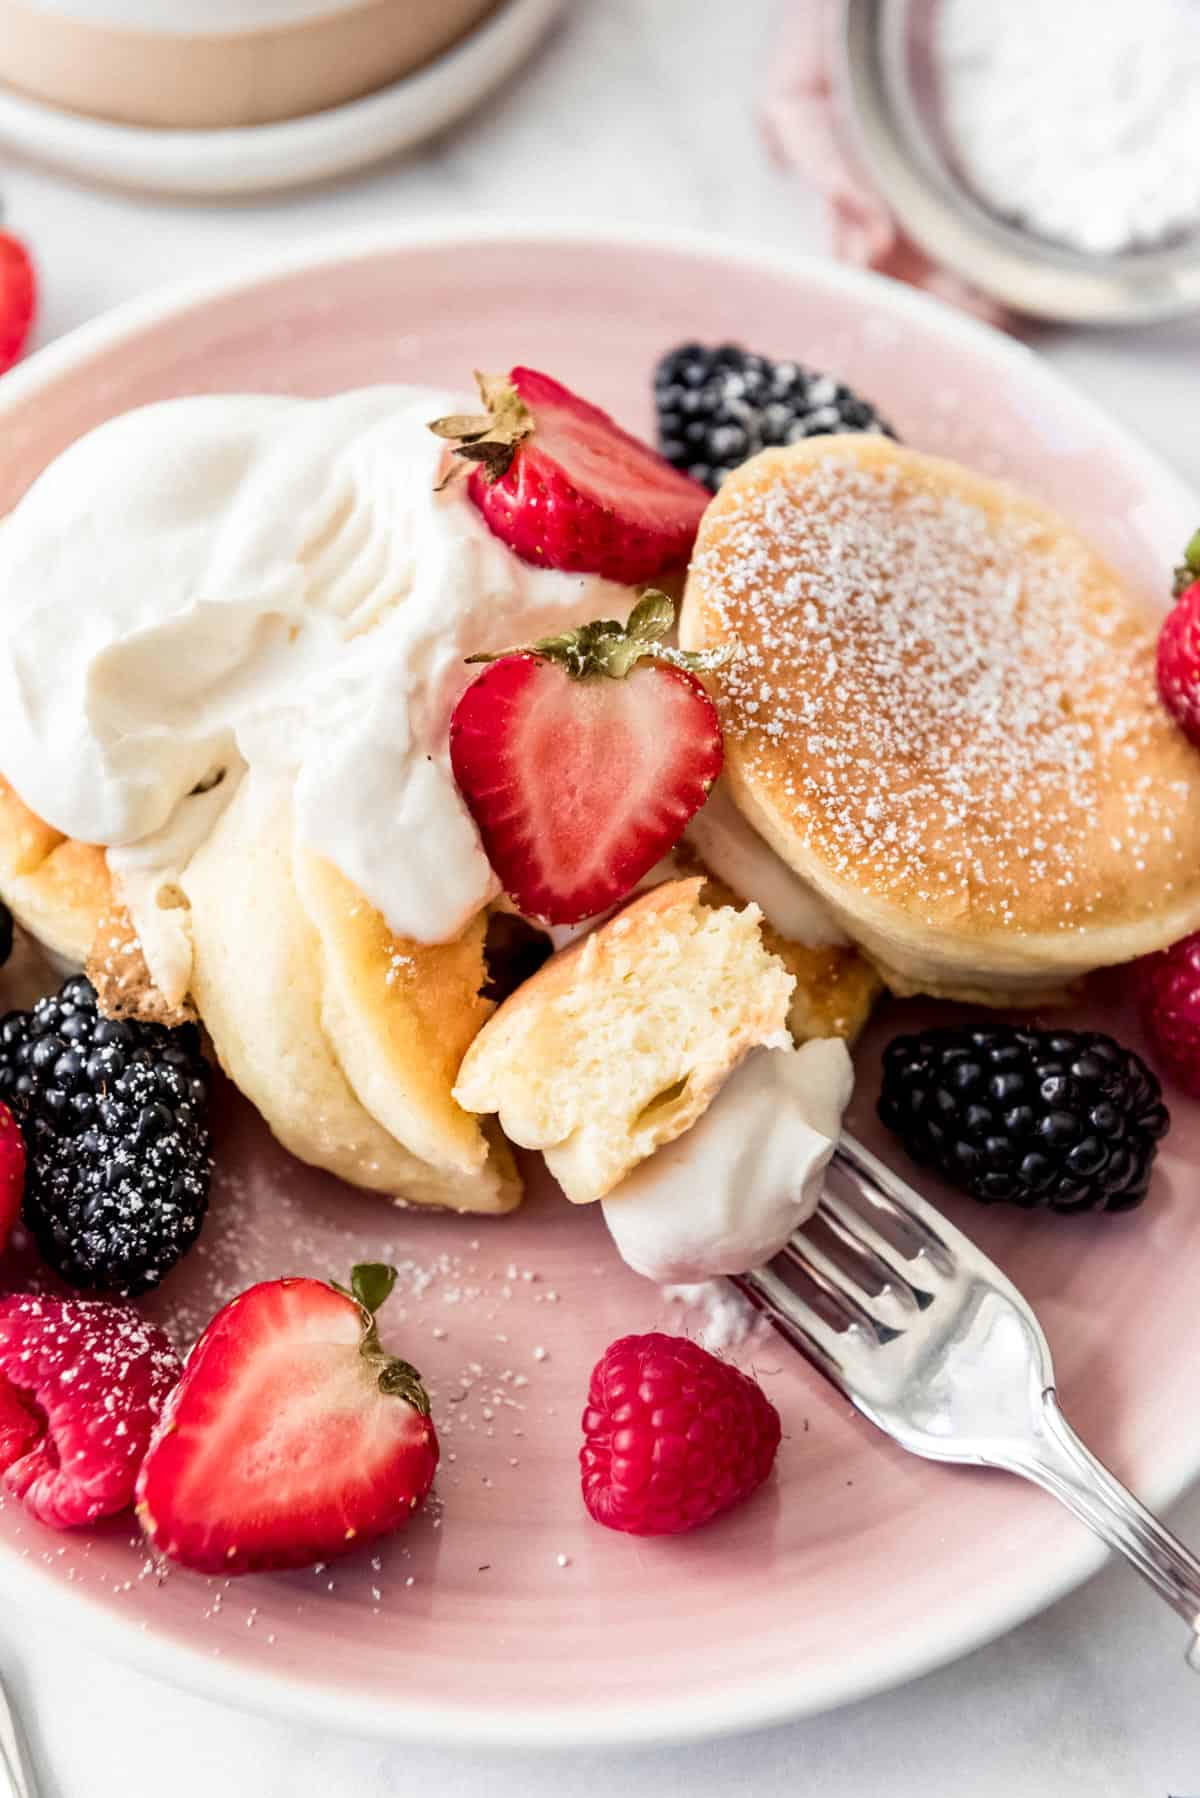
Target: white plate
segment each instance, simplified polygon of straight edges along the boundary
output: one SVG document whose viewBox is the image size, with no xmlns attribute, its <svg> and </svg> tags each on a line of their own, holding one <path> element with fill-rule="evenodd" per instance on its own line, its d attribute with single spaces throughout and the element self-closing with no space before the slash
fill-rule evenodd
<svg viewBox="0 0 1200 1798">
<path fill-rule="evenodd" d="M 595 1527 L 579 1500 L 578 1419 L 591 1363 L 615 1335 L 696 1324 L 618 1262 L 596 1207 L 567 1206 L 544 1182 L 527 1208 L 501 1220 L 394 1211 L 290 1162 L 244 1105 L 221 1104 L 217 1127 L 219 1181 L 203 1241 L 148 1305 L 186 1339 L 226 1297 L 258 1277 L 331 1271 L 382 1256 L 430 1271 L 397 1294 L 389 1327 L 428 1379 L 445 1451 L 438 1502 L 395 1539 L 324 1572 L 210 1583 L 177 1570 L 157 1585 L 127 1519 L 90 1535 L 50 1536 L 12 1504 L 0 1507 L 0 1602 L 186 1686 L 311 1725 L 456 1745 L 643 1744 L 771 1723 L 866 1695 L 968 1651 L 1059 1596 L 1100 1565 L 1101 1545 L 1049 1498 L 998 1474 L 948 1469 L 904 1456 L 782 1345 L 752 1356 L 786 1427 L 776 1475 L 752 1502 L 694 1537 L 639 1542 Z M 740 338 L 772 355 L 801 354 L 876 400 L 906 439 L 1019 481 L 1075 520 L 1139 588 L 1160 593 L 1198 510 L 1194 494 L 1027 349 L 903 286 L 829 264 L 683 233 L 525 226 L 510 220 L 369 233 L 299 249 L 249 273 L 191 284 L 128 306 L 44 351 L 0 382 L 0 514 L 57 451 L 106 415 L 178 392 L 268 390 L 319 393 L 390 378 L 455 388 L 472 369 L 534 359 L 644 433 L 652 427 L 650 371 L 657 355 L 683 337 Z M 1165 1505 L 1200 1469 L 1193 1428 L 1200 1349 L 1194 1274 L 1200 1252 L 1200 1106 L 1171 1095 L 1175 1118 L 1146 1208 L 1125 1218 L 1044 1218 L 944 1195 L 940 1201 L 1033 1300 L 1054 1351 L 1064 1405 L 1084 1436 L 1153 1505 Z M 853 1130 L 900 1163 L 871 1120 L 880 1042 L 912 1009 L 879 1017 L 860 1047 Z M 1138 1027 L 1110 992 L 1091 1014 L 1136 1045 Z M 1177 1638 L 1164 1612 L 1160 1648 L 1169 1663 Z"/>
</svg>

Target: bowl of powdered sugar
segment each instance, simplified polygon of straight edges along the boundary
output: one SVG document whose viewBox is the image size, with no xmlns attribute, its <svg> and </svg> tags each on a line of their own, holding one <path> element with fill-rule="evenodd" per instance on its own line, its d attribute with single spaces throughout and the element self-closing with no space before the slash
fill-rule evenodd
<svg viewBox="0 0 1200 1798">
<path fill-rule="evenodd" d="M 845 0 L 842 78 L 849 121 L 874 181 L 906 230 L 930 254 L 993 297 L 1034 316 L 1095 323 L 1140 322 L 1200 311 L 1200 150 L 1197 146 L 1197 96 L 1200 92 L 1200 0 L 904 0 Z"/>
</svg>

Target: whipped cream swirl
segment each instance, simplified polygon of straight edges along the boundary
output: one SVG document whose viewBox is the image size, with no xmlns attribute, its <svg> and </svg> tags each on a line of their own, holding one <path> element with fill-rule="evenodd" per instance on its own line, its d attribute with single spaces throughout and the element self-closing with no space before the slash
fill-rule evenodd
<svg viewBox="0 0 1200 1798">
<path fill-rule="evenodd" d="M 449 767 L 447 729 L 452 706 L 471 675 L 463 660 L 472 651 L 493 651 L 603 615 L 625 618 L 633 593 L 598 578 L 527 567 L 489 531 L 459 482 L 436 492 L 443 452 L 427 421 L 455 407 L 455 396 L 393 385 L 313 401 L 275 396 L 204 396 L 165 402 L 118 417 L 75 443 L 45 471 L 0 529 L 0 591 L 5 595 L 0 653 L 0 768 L 28 805 L 64 834 L 109 847 L 138 925 L 169 900 L 180 857 L 192 853 L 245 766 L 264 765 L 291 778 L 298 840 L 336 865 L 402 936 L 429 943 L 454 938 L 497 887 Z M 182 976 L 176 944 L 171 985 Z"/>
</svg>

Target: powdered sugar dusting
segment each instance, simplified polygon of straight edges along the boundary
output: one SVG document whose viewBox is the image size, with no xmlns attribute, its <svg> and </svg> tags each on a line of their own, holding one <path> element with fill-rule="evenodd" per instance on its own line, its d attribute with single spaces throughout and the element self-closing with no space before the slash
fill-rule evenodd
<svg viewBox="0 0 1200 1798">
<path fill-rule="evenodd" d="M 158 1384 L 173 1379 L 179 1367 L 159 1328 L 135 1311 L 104 1300 L 71 1299 L 63 1300 L 45 1295 L 19 1295 L 0 1300 L 0 1365 L 9 1380 L 35 1391 L 52 1378 L 67 1386 L 91 1375 L 107 1390 L 103 1408 L 115 1416 L 125 1395 L 122 1389 L 135 1365 L 145 1362 Z"/>
<path fill-rule="evenodd" d="M 1176 746 L 1153 693 L 1153 624 L 1099 576 L 1084 546 L 1032 509 L 988 507 L 969 477 L 943 489 L 922 478 L 919 462 L 871 461 L 871 450 L 795 466 L 771 485 L 726 487 L 695 565 L 719 635 L 740 638 L 743 651 L 721 677 L 726 737 L 746 772 L 762 784 L 804 844 L 834 871 L 877 895 L 917 903 L 929 918 L 962 917 L 1019 927 L 1077 929 L 1097 920 L 1106 898 L 1153 867 L 1147 903 L 1160 906 L 1188 854 L 1181 827 L 1195 796 L 1195 777 L 1169 778 Z"/>
</svg>

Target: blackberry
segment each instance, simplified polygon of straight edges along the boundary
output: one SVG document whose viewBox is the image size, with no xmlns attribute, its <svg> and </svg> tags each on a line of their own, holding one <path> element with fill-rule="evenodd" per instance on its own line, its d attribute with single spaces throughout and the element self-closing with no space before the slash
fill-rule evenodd
<svg viewBox="0 0 1200 1798">
<path fill-rule="evenodd" d="M 72 1286 L 134 1296 L 153 1288 L 193 1244 L 207 1208 L 212 1162 L 207 1116 L 209 1072 L 193 1025 L 172 1031 L 158 1025 L 107 1019 L 99 1013 L 95 989 L 80 975 L 26 1012 L 11 1012 L 0 1021 L 0 1098 L 10 1105 L 22 1127 L 28 1151 L 23 1217 L 46 1261 Z"/>
<path fill-rule="evenodd" d="M 884 1053 L 879 1116 L 902 1140 L 913 1160 L 932 1167 L 982 1203 L 1007 1203 L 1062 1212 L 1125 1211 L 1145 1199 L 1157 1145 L 1170 1125 L 1158 1080 L 1138 1055 L 1102 1033 L 997 1025 L 987 1028 L 936 1029 L 895 1038 Z"/>
<path fill-rule="evenodd" d="M 792 443 L 808 437 L 839 432 L 875 431 L 895 435 L 874 408 L 832 377 L 790 361 L 774 361 L 730 343 L 713 349 L 689 342 L 667 353 L 656 367 L 654 382 L 659 451 L 673 465 L 715 492 L 726 474 L 765 447 Z"/>
</svg>

